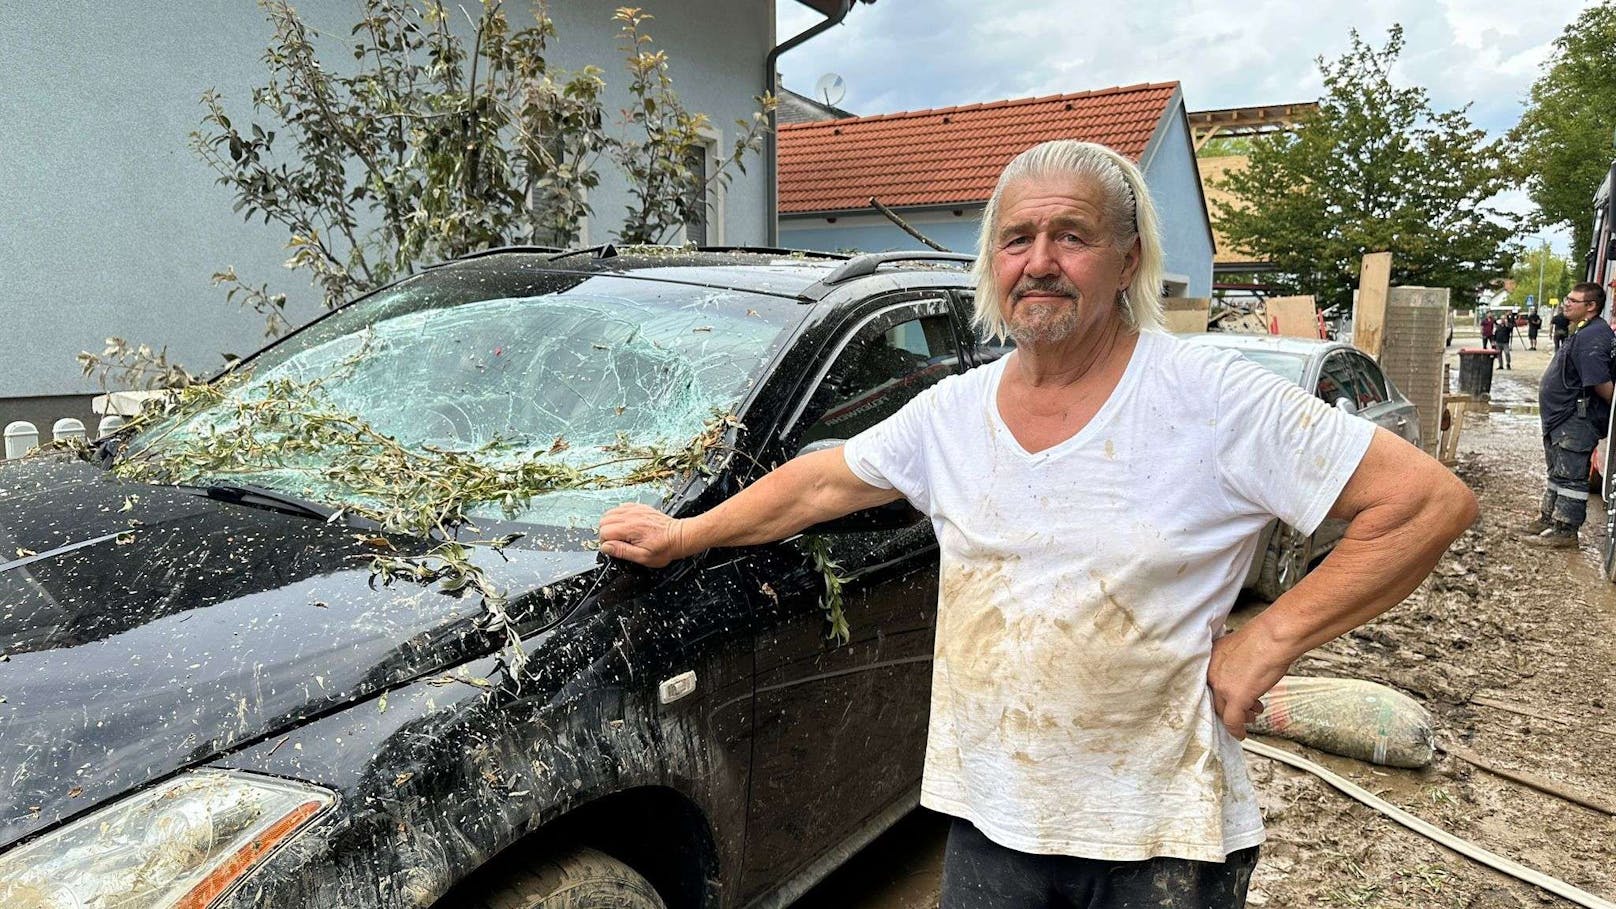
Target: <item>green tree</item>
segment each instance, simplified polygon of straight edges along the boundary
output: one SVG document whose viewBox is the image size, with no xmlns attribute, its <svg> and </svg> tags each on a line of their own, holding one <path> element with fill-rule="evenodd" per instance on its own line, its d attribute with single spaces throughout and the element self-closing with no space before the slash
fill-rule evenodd
<svg viewBox="0 0 1616 909">
<path fill-rule="evenodd" d="M 576 241 L 582 219 L 593 214 L 586 193 L 599 184 L 603 167 L 614 167 L 626 178 L 632 201 L 615 236 L 626 244 L 666 243 L 700 213 L 712 184 L 724 184 L 762 144 L 774 100 L 766 94 L 705 178 L 690 165 L 703 150 L 708 117 L 685 109 L 675 92 L 665 51 L 656 50 L 645 28 L 652 16 L 630 6 L 614 10 L 631 103 L 613 119 L 603 108 L 604 70 L 591 65 L 570 73 L 550 65 L 546 54 L 558 36 L 542 2 L 536 3 L 534 24 L 517 29 L 498 0 L 484 1 L 467 38 L 450 27 L 459 10 L 440 0 L 362 0 L 360 21 L 352 28 L 351 63 L 321 62 L 313 32 L 286 0 L 260 0 L 275 35 L 263 57 L 270 78 L 252 94 L 250 119 L 233 118 L 217 92 L 203 93 L 204 125 L 190 137 L 192 149 L 233 193 L 235 211 L 287 230 L 288 269 L 307 277 L 329 309 L 430 264 L 489 247 L 514 244 L 568 247 Z M 140 345 L 113 338 L 101 354 L 80 353 L 84 373 L 171 388 L 194 380 L 188 372 Z M 213 276 L 231 300 L 265 315 L 267 336 L 290 328 L 283 314 L 287 297 L 226 267 Z"/>
<path fill-rule="evenodd" d="M 1538 207 L 1544 225 L 1570 227 L 1573 237 L 1572 255 L 1579 258 L 1591 245 L 1592 197 L 1610 167 L 1613 155 L 1612 138 L 1616 125 L 1616 4 L 1607 1 L 1585 9 L 1554 43 L 1555 50 L 1531 88 L 1527 108 L 1510 135 L 1531 198 Z"/>
<path fill-rule="evenodd" d="M 1580 274 L 1580 270 L 1575 270 L 1571 262 L 1544 246 L 1524 251 L 1511 272 L 1510 277 L 1514 283 L 1508 299 L 1508 305 L 1527 308 L 1527 295 L 1533 296 L 1539 305 L 1546 305 L 1548 299 L 1563 299 L 1577 279 L 1572 276 Z M 1541 280 L 1541 296 L 1539 296 L 1540 276 Z"/>
<path fill-rule="evenodd" d="M 1434 112 L 1424 88 L 1394 86 L 1390 74 L 1404 43 L 1401 26 L 1391 28 L 1384 48 L 1369 47 L 1354 30 L 1349 51 L 1333 63 L 1318 59 L 1326 91 L 1317 111 L 1298 131 L 1254 138 L 1246 168 L 1232 172 L 1219 185 L 1238 200 L 1219 207 L 1220 226 L 1230 242 L 1275 265 L 1268 282 L 1290 293 L 1313 293 L 1321 305 L 1350 303 L 1363 253 L 1386 250 L 1393 252 L 1393 284 L 1450 287 L 1456 304 L 1471 303 L 1484 282 L 1505 273 L 1514 257 L 1510 241 L 1516 229 L 1487 201 L 1508 186 L 1499 142 L 1488 142 L 1462 110 Z"/>
</svg>

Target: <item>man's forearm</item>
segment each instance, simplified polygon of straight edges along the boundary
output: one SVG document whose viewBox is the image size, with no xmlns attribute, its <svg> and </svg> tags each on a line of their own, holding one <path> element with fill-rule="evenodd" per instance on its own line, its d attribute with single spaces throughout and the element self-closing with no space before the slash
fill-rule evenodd
<svg viewBox="0 0 1616 909">
<path fill-rule="evenodd" d="M 1313 648 L 1356 628 L 1401 602 L 1429 574 L 1449 546 L 1475 519 L 1475 499 L 1457 478 L 1443 470 L 1425 495 L 1414 501 L 1395 501 L 1367 508 L 1351 519 L 1345 534 L 1328 557 L 1291 590 L 1250 623 L 1292 660 Z"/>
<path fill-rule="evenodd" d="M 851 478 L 839 448 L 794 458 L 706 513 L 676 522 L 682 556 L 717 547 L 756 545 L 789 537 L 817 523 L 899 498 L 897 492 L 876 489 Z"/>
</svg>

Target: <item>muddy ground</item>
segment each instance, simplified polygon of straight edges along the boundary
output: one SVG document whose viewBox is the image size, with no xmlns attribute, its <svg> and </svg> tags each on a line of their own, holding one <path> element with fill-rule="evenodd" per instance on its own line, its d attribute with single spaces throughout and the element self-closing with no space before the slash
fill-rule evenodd
<svg viewBox="0 0 1616 909">
<path fill-rule="evenodd" d="M 1297 674 L 1365 678 L 1394 686 L 1421 701 L 1436 718 L 1439 759 L 1426 771 L 1397 770 L 1334 757 L 1286 742 L 1272 743 L 1305 755 L 1412 813 L 1464 839 L 1610 900 L 1616 900 L 1616 818 L 1483 771 L 1441 748 L 1454 744 L 1501 768 L 1533 774 L 1595 801 L 1616 805 L 1616 588 L 1603 581 L 1599 568 L 1603 505 L 1592 501 L 1580 551 L 1539 551 L 1514 538 L 1511 528 L 1534 514 L 1542 488 L 1542 453 L 1535 406 L 1536 386 L 1550 354 L 1545 336 L 1538 352 L 1515 351 L 1514 369 L 1496 373 L 1492 407 L 1467 416 L 1456 471 L 1479 495 L 1483 514 L 1415 594 L 1381 618 L 1298 662 Z M 1248 754 L 1269 833 L 1250 893 L 1250 905 L 1301 909 L 1316 906 L 1494 909 L 1574 904 L 1457 855 L 1292 768 Z M 946 820 L 919 810 L 797 904 L 815 909 L 925 909 L 936 906 Z M 1451 350 L 1475 341 L 1462 329 Z M 1261 606 L 1247 604 L 1236 619 Z"/>
</svg>

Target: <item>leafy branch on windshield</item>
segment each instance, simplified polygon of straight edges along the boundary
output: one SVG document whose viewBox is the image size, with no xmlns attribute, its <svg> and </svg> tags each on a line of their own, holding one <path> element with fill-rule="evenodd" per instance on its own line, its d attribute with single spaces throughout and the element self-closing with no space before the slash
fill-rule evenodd
<svg viewBox="0 0 1616 909">
<path fill-rule="evenodd" d="M 459 528 L 479 533 L 467 509 L 493 502 L 510 515 L 521 511 L 535 497 L 559 490 L 610 489 L 655 484 L 671 487 L 682 479 L 709 472 L 712 455 L 726 448 L 726 437 L 740 425 L 732 414 L 715 414 L 685 446 L 635 446 L 622 439 L 601 449 L 601 460 L 580 466 L 564 462 L 558 455 L 570 449 L 563 439 L 524 453 L 498 437 L 469 451 L 405 445 L 332 401 L 321 385 L 342 371 L 341 364 L 333 374 L 307 382 L 274 377 L 233 395 L 214 385 L 190 386 L 167 397 L 163 406 L 137 424 L 146 431 L 111 469 L 126 479 L 159 484 L 200 484 L 232 477 L 269 486 L 262 478 L 275 477 L 274 488 L 320 489 L 340 503 L 339 515 L 361 516 L 385 532 L 437 540 L 423 555 L 401 554 L 386 536 L 366 535 L 361 540 L 377 552 L 368 559 L 374 583 L 414 582 L 457 595 L 479 595 L 485 613 L 479 626 L 506 639 L 501 657 L 514 684 L 526 660 L 515 623 L 506 610 L 507 600 L 475 558 L 474 547 L 502 550 L 514 537 L 480 539 L 474 544 L 450 539 Z M 363 356 L 364 346 L 350 360 Z"/>
</svg>

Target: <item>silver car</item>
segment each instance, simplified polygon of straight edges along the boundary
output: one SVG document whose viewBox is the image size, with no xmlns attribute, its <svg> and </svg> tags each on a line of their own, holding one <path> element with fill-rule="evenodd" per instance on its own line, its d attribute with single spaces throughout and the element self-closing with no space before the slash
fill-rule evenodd
<svg viewBox="0 0 1616 909">
<path fill-rule="evenodd" d="M 1186 341 L 1232 350 L 1307 389 L 1329 404 L 1371 421 L 1418 446 L 1422 439 L 1415 405 L 1398 391 L 1374 360 L 1348 343 L 1271 336 L 1225 333 L 1179 335 Z M 1275 519 L 1264 531 L 1262 545 L 1243 586 L 1270 602 L 1295 585 L 1314 562 L 1324 557 L 1340 538 L 1346 524 L 1328 518 L 1312 536 L 1304 535 Z"/>
</svg>

